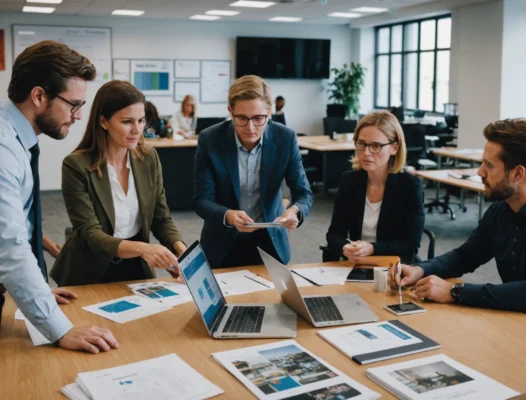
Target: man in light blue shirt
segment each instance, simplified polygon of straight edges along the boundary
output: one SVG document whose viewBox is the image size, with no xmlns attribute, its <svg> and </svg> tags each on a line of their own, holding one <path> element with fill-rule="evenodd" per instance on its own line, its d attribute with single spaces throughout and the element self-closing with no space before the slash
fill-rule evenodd
<svg viewBox="0 0 526 400">
<path fill-rule="evenodd" d="M 59 308 L 57 302 L 64 303 L 68 298 L 77 298 L 74 293 L 58 288 L 50 289 L 42 275 L 46 273 L 42 263 L 42 238 L 38 166 L 39 149 L 37 137 L 41 132 L 54 139 L 62 139 L 67 136 L 70 126 L 81 117 L 81 108 L 85 103 L 88 82 L 96 77 L 95 67 L 87 59 L 65 45 L 54 41 L 44 41 L 29 47 L 16 58 L 8 91 L 9 100 L 0 103 L 0 281 L 25 316 L 49 341 L 69 350 L 83 350 L 96 353 L 118 347 L 118 343 L 108 330 L 95 327 L 85 327 L 75 328 Z"/>
</svg>

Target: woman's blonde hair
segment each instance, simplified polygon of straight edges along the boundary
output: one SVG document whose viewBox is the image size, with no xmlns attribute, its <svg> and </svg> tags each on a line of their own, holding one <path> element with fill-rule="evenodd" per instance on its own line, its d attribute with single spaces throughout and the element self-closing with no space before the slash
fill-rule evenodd
<svg viewBox="0 0 526 400">
<path fill-rule="evenodd" d="M 237 101 L 244 100 L 250 100 L 261 99 L 267 103 L 270 109 L 272 106 L 272 96 L 270 86 L 261 77 L 254 75 L 246 75 L 236 80 L 229 89 L 228 98 L 229 107 L 233 109 Z"/>
<path fill-rule="evenodd" d="M 125 81 L 113 80 L 103 85 L 98 91 L 93 102 L 85 132 L 81 141 L 73 153 L 88 153 L 92 155 L 94 162 L 89 171 L 98 171 L 98 176 L 102 178 L 102 166 L 107 162 L 108 144 L 108 132 L 101 126 L 100 121 L 102 115 L 106 120 L 110 120 L 115 113 L 131 105 L 139 103 L 146 105 L 146 101 L 144 95 L 130 83 Z M 131 156 L 142 160 L 146 151 L 146 147 L 142 132 L 140 133 L 137 149 L 131 151 Z"/>
<path fill-rule="evenodd" d="M 181 103 L 181 113 L 184 115 L 185 112 L 184 107 L 187 102 L 193 102 L 194 106 L 193 110 L 190 116 L 191 118 L 195 118 L 197 115 L 197 104 L 193 96 L 189 94 L 187 94 L 183 99 Z"/>
<path fill-rule="evenodd" d="M 377 127 L 382 133 L 384 133 L 390 142 L 394 142 L 398 144 L 398 149 L 395 155 L 390 157 L 389 164 L 389 173 L 398 173 L 405 167 L 407 150 L 403 131 L 398 119 L 391 113 L 387 111 L 378 111 L 365 115 L 360 121 L 355 130 L 353 139 L 355 143 L 359 138 L 360 133 L 363 128 L 371 126 Z M 362 165 L 360 163 L 356 153 L 351 160 L 353 169 L 358 170 L 362 169 Z"/>
</svg>

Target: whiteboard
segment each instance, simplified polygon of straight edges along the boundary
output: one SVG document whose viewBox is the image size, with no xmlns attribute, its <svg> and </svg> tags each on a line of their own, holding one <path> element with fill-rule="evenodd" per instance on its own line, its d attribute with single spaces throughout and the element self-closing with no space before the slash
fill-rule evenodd
<svg viewBox="0 0 526 400">
<path fill-rule="evenodd" d="M 188 78 L 200 78 L 201 74 L 201 65 L 199 60 L 179 60 L 175 59 L 174 66 L 175 71 L 174 73 L 175 79 Z"/>
<path fill-rule="evenodd" d="M 200 88 L 200 81 L 175 81 L 174 86 L 174 102 L 182 102 L 184 98 L 187 94 L 192 95 L 196 102 L 199 102 Z"/>
<path fill-rule="evenodd" d="M 201 65 L 201 72 L 202 76 L 201 81 L 201 103 L 227 103 L 228 99 L 228 92 L 230 87 L 231 73 L 231 60 L 202 60 Z"/>
<path fill-rule="evenodd" d="M 112 68 L 111 28 L 88 27 L 66 26 L 20 25 L 13 25 L 13 48 L 14 60 L 25 49 L 34 44 L 43 40 L 53 40 L 64 43 L 86 57 L 95 65 L 97 72 L 96 82 L 105 82 L 111 80 Z"/>
<path fill-rule="evenodd" d="M 113 79 L 117 80 L 130 81 L 131 81 L 130 63 L 130 59 L 113 59 Z"/>
</svg>

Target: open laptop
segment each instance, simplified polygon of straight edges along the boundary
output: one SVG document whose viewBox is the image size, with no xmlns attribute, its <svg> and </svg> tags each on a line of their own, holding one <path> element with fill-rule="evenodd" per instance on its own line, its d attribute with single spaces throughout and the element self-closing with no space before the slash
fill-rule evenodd
<svg viewBox="0 0 526 400">
<path fill-rule="evenodd" d="M 178 261 L 187 285 L 201 315 L 210 335 L 215 338 L 291 338 L 296 336 L 297 314 L 284 304 L 227 304 L 200 244 L 197 240 L 182 254 Z"/>
<path fill-rule="evenodd" d="M 257 248 L 266 267 L 277 290 L 285 303 L 314 326 L 319 327 L 360 323 L 373 322 L 379 321 L 378 316 L 371 311 L 358 294 L 347 294 L 327 296 L 302 296 L 290 270 L 277 260 L 261 249 Z"/>
</svg>

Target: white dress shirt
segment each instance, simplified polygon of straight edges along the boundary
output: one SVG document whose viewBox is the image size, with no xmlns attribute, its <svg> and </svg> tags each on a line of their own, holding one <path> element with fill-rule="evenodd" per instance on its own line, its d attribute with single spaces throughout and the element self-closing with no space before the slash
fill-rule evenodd
<svg viewBox="0 0 526 400">
<path fill-rule="evenodd" d="M 115 227 L 113 236 L 118 238 L 127 239 L 131 238 L 140 232 L 141 226 L 139 204 L 135 184 L 133 173 L 130 162 L 130 154 L 128 151 L 126 167 L 129 169 L 128 188 L 128 193 L 126 195 L 118 179 L 114 167 L 108 164 L 108 170 L 111 189 L 115 213 Z"/>
<path fill-rule="evenodd" d="M 361 240 L 372 243 L 377 241 L 376 237 L 378 221 L 381 209 L 382 201 L 375 203 L 371 203 L 366 195 L 366 197 L 362 230 Z"/>
</svg>

